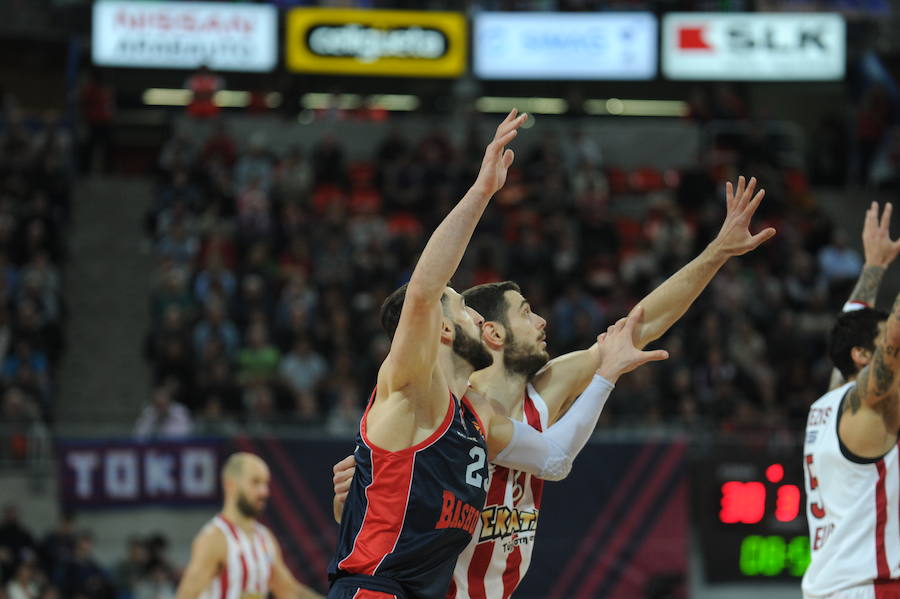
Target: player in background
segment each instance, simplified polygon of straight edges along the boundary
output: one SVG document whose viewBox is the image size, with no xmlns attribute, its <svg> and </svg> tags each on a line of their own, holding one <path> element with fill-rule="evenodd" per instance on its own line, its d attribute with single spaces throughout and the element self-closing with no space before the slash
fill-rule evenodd
<svg viewBox="0 0 900 599">
<path fill-rule="evenodd" d="M 490 399 L 497 412 L 538 430 L 545 430 L 568 411 L 574 398 L 583 391 L 602 362 L 598 346 L 550 360 L 546 348 L 546 321 L 534 312 L 515 283 L 508 281 L 477 286 L 464 292 L 464 299 L 485 318 L 482 340 L 493 356 L 492 365 L 473 374 L 469 381 L 473 389 Z M 487 501 L 471 542 L 457 562 L 447 598 L 499 599 L 508 598 L 521 581 L 530 563 L 540 512 L 543 480 L 526 472 L 491 464 Z M 740 177 L 736 189 L 726 184 L 726 217 L 718 235 L 700 255 L 681 269 L 640 302 L 638 307 L 644 309 L 644 319 L 634 330 L 634 343 L 639 349 L 660 337 L 683 315 L 728 258 L 753 250 L 775 233 L 771 228 L 752 236 L 749 229 L 750 222 L 764 195 L 762 190 L 754 195 L 757 180 Z M 342 504 L 353 473 L 353 455 L 335 466 L 335 517 L 339 521 Z M 583 406 L 584 416 L 576 447 L 567 458 L 569 465 L 593 430 L 604 404 L 595 402 L 591 407 Z"/>
<path fill-rule="evenodd" d="M 865 261 L 863 269 L 842 311 L 847 312 L 863 308 L 871 308 L 875 306 L 880 285 L 886 270 L 900 252 L 900 241 L 890 241 L 889 226 L 892 213 L 892 202 L 887 202 L 879 220 L 879 208 L 877 202 L 872 202 L 865 216 L 862 237 Z M 830 380 L 829 391 L 846 383 L 839 369 L 834 367 Z"/>
<path fill-rule="evenodd" d="M 379 371 L 377 384 L 361 422 L 356 451 L 357 470 L 350 486 L 335 556 L 329 567 L 331 599 L 393 598 L 398 599 L 441 599 L 447 591 L 457 557 L 468 544 L 485 502 L 488 459 L 549 478 L 566 474 L 570 429 L 584 425 L 575 409 L 544 434 L 497 414 L 487 400 L 467 391 L 470 374 L 491 364 L 492 357 L 481 341 L 481 319 L 447 283 L 456 270 L 477 223 L 493 194 L 502 187 L 514 154 L 506 147 L 526 118 L 513 110 L 498 128 L 493 141 L 488 145 L 476 182 L 431 235 L 407 285 L 392 293 L 382 306 L 382 323 L 392 337 L 391 349 Z M 603 370 L 585 392 L 604 402 L 617 376 L 648 361 L 667 358 L 664 351 L 642 352 L 633 347 L 631 337 L 641 317 L 640 311 L 614 325 L 598 346 L 606 358 Z"/>
<path fill-rule="evenodd" d="M 193 542 L 190 561 L 183 575 L 176 594 L 177 599 L 264 599 L 271 593 L 278 599 L 321 599 L 322 595 L 299 583 L 284 564 L 278 543 L 268 528 L 257 521 L 265 509 L 269 494 L 270 475 L 268 467 L 259 457 L 248 453 L 236 453 L 229 457 L 222 470 L 224 505 L 222 511 L 203 528 Z"/>
<path fill-rule="evenodd" d="M 900 295 L 896 298 L 889 315 L 868 306 L 874 303 L 883 272 L 900 251 L 900 242 L 889 240 L 890 203 L 886 206 L 879 223 L 877 203 L 867 211 L 863 233 L 866 265 L 847 306 L 832 330 L 829 352 L 846 383 L 830 390 L 810 407 L 804 443 L 804 461 L 807 509 L 812 559 L 801 583 L 805 599 L 900 599 L 900 456 L 898 452 L 898 432 L 900 428 L 900 395 L 897 375 L 900 370 Z"/>
</svg>

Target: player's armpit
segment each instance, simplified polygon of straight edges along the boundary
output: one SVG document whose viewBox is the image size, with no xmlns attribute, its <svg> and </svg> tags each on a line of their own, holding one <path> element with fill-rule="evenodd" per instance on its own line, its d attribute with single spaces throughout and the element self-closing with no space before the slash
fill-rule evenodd
<svg viewBox="0 0 900 599">
<path fill-rule="evenodd" d="M 210 585 L 224 563 L 226 556 L 226 540 L 222 532 L 214 527 L 206 527 L 195 539 L 192 545 L 190 561 L 183 574 L 176 593 L 176 599 L 197 599 Z"/>
</svg>

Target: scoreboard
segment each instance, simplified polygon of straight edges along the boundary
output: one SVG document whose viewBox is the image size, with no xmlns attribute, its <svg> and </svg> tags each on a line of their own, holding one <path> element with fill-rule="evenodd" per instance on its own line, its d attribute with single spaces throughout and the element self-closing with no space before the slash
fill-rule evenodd
<svg viewBox="0 0 900 599">
<path fill-rule="evenodd" d="M 714 455 L 694 459 L 691 463 L 692 520 L 698 535 L 707 582 L 756 582 L 765 580 L 792 581 L 799 582 L 810 561 L 810 548 L 807 530 L 801 449 L 796 450 L 775 454 L 763 450 L 752 452 L 733 450 L 716 451 Z"/>
</svg>

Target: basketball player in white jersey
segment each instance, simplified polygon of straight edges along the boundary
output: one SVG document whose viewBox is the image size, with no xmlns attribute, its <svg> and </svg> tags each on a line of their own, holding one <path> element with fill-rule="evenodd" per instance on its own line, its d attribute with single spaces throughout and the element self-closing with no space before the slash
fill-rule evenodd
<svg viewBox="0 0 900 599">
<path fill-rule="evenodd" d="M 183 575 L 175 599 L 265 599 L 271 593 L 278 599 L 321 599 L 322 595 L 299 583 L 284 564 L 278 543 L 268 528 L 258 522 L 259 516 L 264 512 L 269 494 L 270 473 L 265 463 L 257 456 L 247 453 L 235 453 L 227 460 L 222 472 L 224 495 L 224 508 L 202 529 L 193 542 L 190 561 Z"/>
<path fill-rule="evenodd" d="M 549 361 L 545 339 L 546 321 L 534 312 L 516 284 L 510 281 L 477 286 L 462 293 L 466 303 L 483 316 L 482 340 L 493 356 L 493 364 L 473 374 L 470 379 L 471 388 L 490 399 L 495 411 L 539 430 L 545 430 L 565 414 L 590 382 L 600 361 L 597 345 Z M 458 559 L 447 599 L 508 599 L 523 578 L 530 563 L 540 511 L 543 480 L 522 471 L 491 464 L 487 500 L 471 542 Z M 757 180 L 740 177 L 736 191 L 730 183 L 726 186 L 726 218 L 716 239 L 696 258 L 677 272 L 638 304 L 644 309 L 644 320 L 636 329 L 634 347 L 642 348 L 665 333 L 687 310 L 717 272 L 730 257 L 750 252 L 775 234 L 772 228 L 753 235 L 749 231 L 750 222 L 764 195 L 763 190 L 754 195 Z M 336 519 L 353 470 L 352 456 L 335 465 Z M 592 431 L 603 404 L 598 403 L 587 428 Z"/>
<path fill-rule="evenodd" d="M 883 272 L 900 251 L 900 242 L 889 240 L 890 203 L 886 207 L 879 224 L 877 204 L 873 203 L 866 216 L 863 234 L 866 263 L 860 280 L 831 333 L 830 356 L 846 382 L 828 392 L 812 405 L 807 422 L 804 449 L 805 484 L 812 559 L 801 585 L 805 599 L 900 599 L 900 456 L 898 452 L 898 431 L 900 427 L 900 391 L 898 385 L 900 366 L 900 294 L 896 299 L 889 315 L 872 308 Z"/>
</svg>

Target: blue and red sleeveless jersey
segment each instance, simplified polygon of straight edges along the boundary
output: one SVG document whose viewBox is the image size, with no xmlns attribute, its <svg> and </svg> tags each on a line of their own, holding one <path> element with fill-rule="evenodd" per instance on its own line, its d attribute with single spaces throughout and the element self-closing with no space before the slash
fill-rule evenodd
<svg viewBox="0 0 900 599">
<path fill-rule="evenodd" d="M 442 423 L 428 439 L 402 451 L 391 452 L 378 448 L 366 437 L 366 420 L 368 409 L 362 419 L 355 452 L 356 469 L 344 508 L 336 554 L 329 567 L 331 581 L 351 574 L 387 578 L 400 583 L 409 599 L 443 599 L 449 585 L 457 557 L 470 542 L 486 498 L 487 468 L 487 451 L 483 425 L 467 399 L 460 400 L 451 394 L 448 410 Z"/>
</svg>

